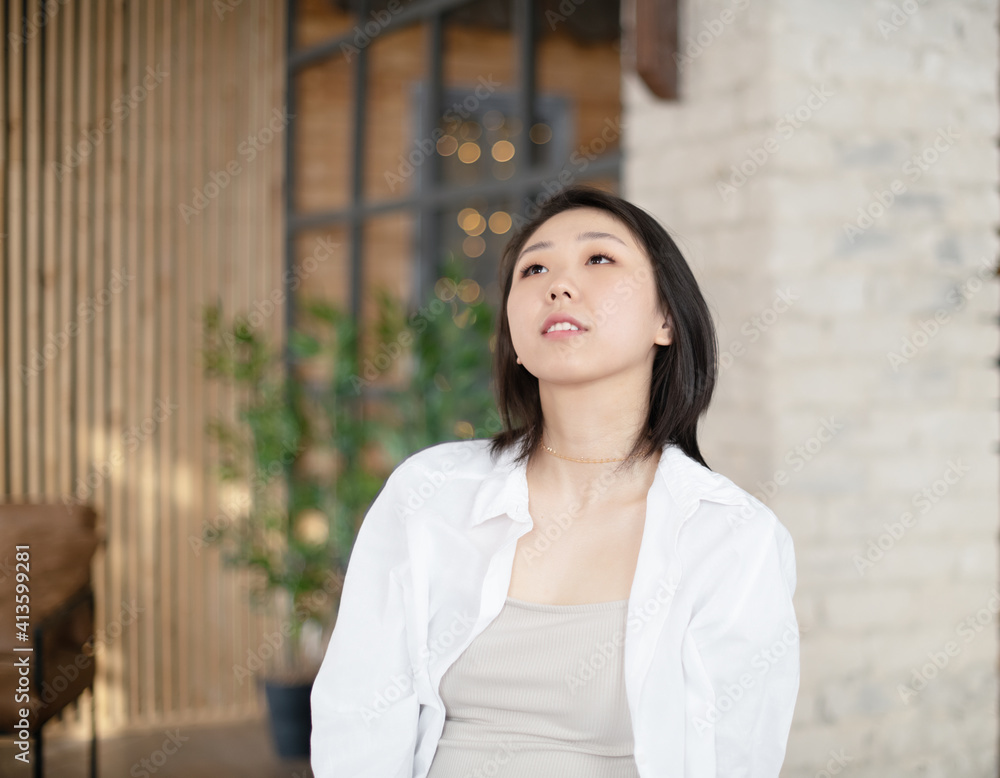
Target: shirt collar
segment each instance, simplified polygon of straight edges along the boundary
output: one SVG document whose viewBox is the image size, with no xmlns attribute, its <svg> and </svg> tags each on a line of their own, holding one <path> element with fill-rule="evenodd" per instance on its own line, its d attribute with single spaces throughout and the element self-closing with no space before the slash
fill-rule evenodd
<svg viewBox="0 0 1000 778">
<path fill-rule="evenodd" d="M 499 454 L 495 466 L 485 478 L 476 495 L 472 511 L 472 525 L 477 525 L 488 519 L 505 514 L 516 521 L 530 523 L 531 519 L 528 513 L 528 490 L 526 478 L 526 462 L 515 463 L 516 447 L 511 447 Z M 489 457 L 489 440 L 484 440 L 484 455 Z"/>
<path fill-rule="evenodd" d="M 733 505 L 742 504 L 747 500 L 747 494 L 725 477 L 709 469 L 687 455 L 675 444 L 667 443 L 663 446 L 655 477 L 664 483 L 685 518 L 693 513 L 701 499 Z M 528 489 L 526 477 L 526 462 L 515 463 L 516 447 L 510 447 L 499 455 L 495 465 L 478 489 L 472 510 L 472 525 L 477 525 L 491 518 L 505 514 L 515 521 L 530 524 L 531 518 L 528 512 Z M 489 457 L 487 440 L 485 454 Z"/>
</svg>

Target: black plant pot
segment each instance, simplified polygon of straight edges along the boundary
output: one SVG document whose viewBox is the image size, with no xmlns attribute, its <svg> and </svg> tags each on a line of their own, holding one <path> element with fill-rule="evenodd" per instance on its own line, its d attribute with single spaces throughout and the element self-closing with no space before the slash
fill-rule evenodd
<svg viewBox="0 0 1000 778">
<path fill-rule="evenodd" d="M 285 759 L 308 758 L 310 754 L 311 716 L 310 696 L 312 688 L 312 682 L 289 685 L 274 681 L 265 681 L 265 690 L 270 716 L 270 726 L 276 749 L 280 757 Z"/>
</svg>

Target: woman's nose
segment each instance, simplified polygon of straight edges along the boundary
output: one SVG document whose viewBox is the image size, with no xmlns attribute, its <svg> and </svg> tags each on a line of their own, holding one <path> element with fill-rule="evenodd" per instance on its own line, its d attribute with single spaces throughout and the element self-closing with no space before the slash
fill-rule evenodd
<svg viewBox="0 0 1000 778">
<path fill-rule="evenodd" d="M 575 293 L 575 289 L 570 281 L 563 276 L 554 278 L 549 288 L 549 292 L 551 299 L 555 299 L 558 295 L 563 294 L 571 299 Z"/>
</svg>

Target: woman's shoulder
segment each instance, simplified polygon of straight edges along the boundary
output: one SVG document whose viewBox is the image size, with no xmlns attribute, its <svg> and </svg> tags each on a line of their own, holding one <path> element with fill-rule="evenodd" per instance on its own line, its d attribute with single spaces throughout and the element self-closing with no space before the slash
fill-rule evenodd
<svg viewBox="0 0 1000 778">
<path fill-rule="evenodd" d="M 772 543 L 776 542 L 784 549 L 791 549 L 791 535 L 770 507 L 728 477 L 707 467 L 680 452 L 675 455 L 685 459 L 685 466 L 676 473 L 671 484 L 671 490 L 678 502 L 686 507 L 689 520 L 685 522 L 689 531 L 711 538 L 709 542 L 718 542 L 724 539 L 738 546 Z"/>
<path fill-rule="evenodd" d="M 496 471 L 497 463 L 490 454 L 489 446 L 491 441 L 487 439 L 470 439 L 438 443 L 427 446 L 408 455 L 396 466 L 390 476 L 391 480 L 406 481 L 415 479 L 422 480 L 442 481 L 457 478 L 482 478 Z"/>
<path fill-rule="evenodd" d="M 690 512 L 682 530 L 682 553 L 692 558 L 726 560 L 726 565 L 744 566 L 751 571 L 765 558 L 772 554 L 793 592 L 796 578 L 794 545 L 790 532 L 770 507 L 726 476 L 690 459 L 692 467 L 678 481 L 683 486 L 675 487 L 682 495 L 686 489 Z"/>
<path fill-rule="evenodd" d="M 705 503 L 721 506 L 728 506 L 731 513 L 733 509 L 744 517 L 759 515 L 765 519 L 774 515 L 767 506 L 724 474 L 713 470 L 689 456 L 676 446 L 670 446 L 666 451 L 667 460 L 664 474 L 671 492 L 677 501 L 690 512 L 702 508 Z"/>
<path fill-rule="evenodd" d="M 497 490 L 501 491 L 509 478 L 510 470 L 508 458 L 501 457 L 495 462 L 490 453 L 490 439 L 472 439 L 433 444 L 408 455 L 391 472 L 383 487 L 385 498 L 393 503 L 396 515 L 402 519 L 464 516 L 480 502 L 490 500 Z"/>
</svg>

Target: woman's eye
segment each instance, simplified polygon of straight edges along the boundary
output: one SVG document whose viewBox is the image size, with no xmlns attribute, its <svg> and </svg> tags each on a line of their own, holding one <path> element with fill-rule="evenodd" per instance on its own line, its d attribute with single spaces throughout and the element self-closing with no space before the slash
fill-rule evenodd
<svg viewBox="0 0 1000 778">
<path fill-rule="evenodd" d="M 533 264 L 523 268 L 520 272 L 520 276 L 525 277 L 536 274 L 538 273 L 532 272 L 534 268 L 544 269 L 539 264 Z M 602 254 L 597 254 L 591 256 L 587 261 L 589 262 L 594 259 L 600 259 L 607 260 L 607 263 L 614 263 L 615 261 L 612 257 Z"/>
</svg>

